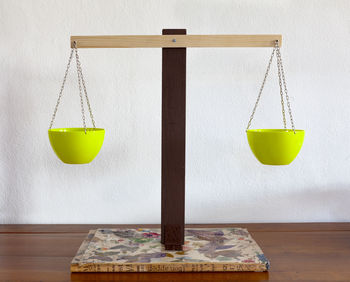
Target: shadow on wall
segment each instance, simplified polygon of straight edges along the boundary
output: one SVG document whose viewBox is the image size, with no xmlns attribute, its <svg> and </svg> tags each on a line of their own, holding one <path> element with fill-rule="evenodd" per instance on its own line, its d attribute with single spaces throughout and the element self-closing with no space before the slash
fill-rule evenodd
<svg viewBox="0 0 350 282">
<path fill-rule="evenodd" d="M 3 177 L 1 181 L 2 189 L 2 204 L 0 207 L 0 223 L 6 223 L 23 222 L 26 211 L 26 204 L 31 202 L 31 192 L 33 184 L 32 173 L 37 170 L 36 166 L 41 164 L 36 160 L 41 156 L 35 153 L 35 136 L 37 136 L 35 130 L 39 130 L 39 128 L 34 128 L 29 124 L 33 124 L 33 112 L 35 108 L 34 102 L 31 98 L 28 91 L 28 83 L 33 80 L 28 73 L 16 69 L 8 70 L 9 74 L 5 83 L 3 97 L 1 102 L 4 110 L 3 116 L 6 118 L 2 122 L 1 145 L 1 166 Z"/>
<path fill-rule="evenodd" d="M 349 203 L 350 195 L 350 184 L 336 184 L 323 187 L 319 186 L 302 191 L 283 195 L 280 194 L 271 196 L 271 205 L 267 208 L 270 214 L 273 213 L 277 213 L 285 209 L 290 210 L 293 214 L 293 216 L 301 221 L 350 221 L 350 207 Z"/>
<path fill-rule="evenodd" d="M 187 212 L 193 213 L 192 218 L 198 217 L 207 219 L 196 222 L 193 219 L 186 223 L 200 223 L 220 222 L 224 223 L 237 222 L 303 222 L 341 221 L 350 222 L 350 207 L 349 203 L 350 197 L 350 184 L 339 184 L 337 185 L 330 185 L 323 187 L 306 188 L 307 190 L 290 193 L 274 192 L 265 196 L 260 198 L 260 205 L 253 201 L 248 201 L 240 199 L 228 198 L 224 201 L 220 202 L 201 202 L 201 204 L 196 206 L 195 210 L 188 207 Z M 220 219 L 220 214 L 223 215 Z M 207 206 L 211 208 L 205 208 Z"/>
<path fill-rule="evenodd" d="M 316 187 L 313 189 L 309 189 L 301 193 L 296 193 L 289 195 L 285 201 L 287 201 L 292 204 L 297 203 L 301 203 L 306 209 L 298 212 L 305 214 L 305 216 L 310 218 L 317 217 L 317 213 L 321 213 L 319 221 L 326 221 L 321 218 L 329 217 L 329 221 L 350 221 L 350 207 L 349 203 L 350 197 L 350 184 L 340 184 L 336 185 L 330 185 L 326 187 Z"/>
</svg>

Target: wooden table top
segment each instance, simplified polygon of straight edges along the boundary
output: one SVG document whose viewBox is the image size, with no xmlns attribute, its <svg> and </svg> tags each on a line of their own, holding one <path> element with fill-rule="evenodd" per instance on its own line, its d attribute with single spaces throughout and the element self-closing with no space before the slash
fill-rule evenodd
<svg viewBox="0 0 350 282">
<path fill-rule="evenodd" d="M 152 281 L 291 281 L 295 280 L 320 281 L 350 281 L 350 223 L 296 223 L 286 224 L 273 223 L 269 224 L 243 224 L 187 225 L 191 227 L 246 227 L 260 246 L 271 263 L 270 271 L 265 273 L 127 273 L 70 273 L 70 263 L 78 248 L 89 230 L 98 228 L 139 227 L 159 227 L 159 225 L 25 225 L 0 225 L 0 281 L 85 281 L 89 280 L 102 281 L 114 280 L 119 281 L 131 280 Z"/>
</svg>

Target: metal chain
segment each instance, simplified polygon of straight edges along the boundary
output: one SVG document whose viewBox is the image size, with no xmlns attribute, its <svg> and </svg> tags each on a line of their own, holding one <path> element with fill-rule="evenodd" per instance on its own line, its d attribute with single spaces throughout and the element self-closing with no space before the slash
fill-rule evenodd
<svg viewBox="0 0 350 282">
<path fill-rule="evenodd" d="M 96 128 L 95 122 L 92 111 L 90 103 L 88 96 L 85 82 L 82 71 L 81 63 L 79 58 L 78 51 L 76 47 L 76 45 L 74 45 L 75 47 L 76 58 L 77 62 L 77 66 L 79 70 L 81 81 L 82 83 L 85 96 L 88 107 L 89 112 L 92 123 L 94 128 Z"/>
<path fill-rule="evenodd" d="M 76 46 L 76 42 L 74 42 L 73 47 L 70 54 L 67 66 L 64 77 L 59 94 L 58 100 L 57 100 L 53 115 L 51 120 L 49 129 L 51 129 L 53 125 L 60 102 L 63 95 L 63 92 L 65 84 L 71 63 L 73 57 L 73 53 L 75 52 L 78 80 L 79 92 L 81 107 L 82 117 L 85 134 L 87 130 L 85 115 L 84 104 L 83 100 L 82 89 L 83 89 L 87 103 L 89 112 L 90 113 L 90 117 L 94 128 L 97 128 L 96 127 L 90 103 L 87 92 L 86 87 L 85 81 L 83 75 L 80 61 L 77 48 Z"/>
<path fill-rule="evenodd" d="M 282 111 L 283 123 L 284 129 L 287 129 L 286 123 L 285 110 L 283 94 L 282 79 L 281 74 L 280 61 L 277 56 L 277 65 L 278 71 L 279 85 L 280 91 L 281 103 Z M 275 46 L 276 50 L 278 47 L 278 41 L 276 41 Z"/>
<path fill-rule="evenodd" d="M 79 92 L 81 107 L 82 117 L 85 134 L 86 134 L 86 123 L 84 107 L 82 91 L 81 81 L 81 77 L 79 68 L 78 59 L 79 61 L 76 45 L 75 41 L 73 47 L 75 51 L 76 63 L 78 79 Z"/>
<path fill-rule="evenodd" d="M 258 96 L 256 101 L 251 115 L 246 129 L 247 131 L 251 125 L 251 123 L 254 117 L 258 104 L 260 100 L 261 96 L 266 80 L 268 76 L 271 65 L 276 49 L 276 46 L 273 50 L 269 60 L 266 72 L 261 86 L 259 92 Z"/>
<path fill-rule="evenodd" d="M 64 76 L 63 80 L 59 94 L 58 99 L 56 103 L 52 117 L 49 128 L 50 129 L 52 128 L 56 115 L 58 108 L 59 105 L 62 97 L 65 84 L 67 76 L 71 63 L 73 56 L 73 54 L 74 50 L 72 49 L 70 54 L 68 62 Z"/>
<path fill-rule="evenodd" d="M 278 44 L 278 41 L 276 41 L 275 46 L 272 52 L 268 65 L 258 96 L 254 106 L 253 111 L 250 117 L 246 130 L 248 130 L 254 117 L 258 104 L 260 100 L 263 89 L 269 72 L 274 55 L 276 52 L 278 71 L 279 81 L 281 100 L 282 111 L 283 119 L 284 129 L 286 129 L 286 122 L 283 96 L 282 85 L 283 83 L 283 88 L 286 98 L 289 115 L 291 124 L 294 134 L 296 133 L 295 131 L 295 127 L 291 109 L 290 102 L 288 94 L 284 71 L 282 61 L 281 55 L 280 48 Z"/>
<path fill-rule="evenodd" d="M 277 44 L 276 53 L 277 59 L 279 62 L 280 67 L 283 81 L 284 90 L 286 98 L 288 110 L 290 118 L 291 125 L 293 130 L 294 134 L 296 134 L 295 129 L 294 121 L 293 119 L 291 107 L 288 93 L 287 88 L 283 66 L 281 54 L 280 49 L 280 48 Z"/>
</svg>

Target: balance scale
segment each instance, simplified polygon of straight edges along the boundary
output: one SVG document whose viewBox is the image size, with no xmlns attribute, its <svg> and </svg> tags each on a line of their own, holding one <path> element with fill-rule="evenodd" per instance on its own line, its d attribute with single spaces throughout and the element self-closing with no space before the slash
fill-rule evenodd
<svg viewBox="0 0 350 282">
<path fill-rule="evenodd" d="M 79 249 L 71 264 L 71 272 L 180 272 L 223 271 L 268 271 L 269 261 L 245 228 L 185 228 L 185 136 L 186 114 L 186 47 L 273 47 L 272 51 L 261 87 L 246 129 L 249 146 L 258 160 L 264 165 L 287 165 L 293 161 L 301 149 L 304 137 L 304 130 L 296 130 L 290 104 L 280 50 L 282 35 L 186 35 L 186 29 L 164 29 L 162 35 L 112 36 L 71 36 L 71 51 L 63 81 L 48 132 L 51 146 L 60 160 L 68 164 L 82 164 L 91 162 L 102 148 L 105 130 L 96 126 L 88 96 L 77 48 L 162 48 L 162 143 L 161 196 L 161 229 L 103 229 L 91 230 Z M 259 102 L 275 54 L 277 59 L 278 74 L 283 123 L 283 129 L 249 129 Z M 79 128 L 52 128 L 62 96 L 66 79 L 73 57 L 76 61 L 83 127 Z M 86 102 L 93 127 L 87 127 L 84 107 L 84 97 Z M 285 104 L 286 102 L 291 125 L 291 129 L 287 128 L 286 121 Z"/>
</svg>

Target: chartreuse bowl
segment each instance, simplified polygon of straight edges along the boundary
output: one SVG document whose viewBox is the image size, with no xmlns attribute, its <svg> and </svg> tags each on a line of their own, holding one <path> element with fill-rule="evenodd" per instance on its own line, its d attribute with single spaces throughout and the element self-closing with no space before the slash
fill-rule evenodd
<svg viewBox="0 0 350 282">
<path fill-rule="evenodd" d="M 268 165 L 288 165 L 295 159 L 299 152 L 302 146 L 304 138 L 304 130 L 295 130 L 295 134 L 292 129 L 254 129 L 250 130 L 247 130 L 247 136 L 249 145 L 256 158 L 263 164 Z"/>
<path fill-rule="evenodd" d="M 105 129 L 95 128 L 86 128 L 86 134 L 84 128 L 57 128 L 55 129 L 49 129 L 48 132 L 50 142 L 53 149 L 56 154 L 61 161 L 68 164 L 82 164 L 89 163 L 96 157 L 100 150 L 102 146 L 104 138 L 105 133 Z"/>
</svg>

